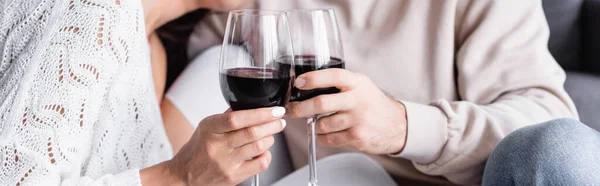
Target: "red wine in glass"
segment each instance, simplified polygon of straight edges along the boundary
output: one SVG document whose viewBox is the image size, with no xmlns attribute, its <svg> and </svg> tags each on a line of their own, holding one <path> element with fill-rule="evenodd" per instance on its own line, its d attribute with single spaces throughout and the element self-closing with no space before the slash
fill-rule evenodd
<svg viewBox="0 0 600 186">
<path fill-rule="evenodd" d="M 300 9 L 287 11 L 290 19 L 290 31 L 294 46 L 293 47 L 295 59 L 293 68 L 297 76 L 307 72 L 331 68 L 344 68 L 344 56 L 341 38 L 337 24 L 335 13 L 333 9 Z M 308 147 L 308 161 L 309 167 L 308 186 L 318 186 L 316 166 L 316 147 L 315 124 L 319 116 L 315 115 L 307 119 Z M 300 90 L 293 88 L 291 97 L 292 101 L 301 101 L 309 99 L 319 95 L 335 93 L 339 92 L 338 88 L 332 87 L 313 90 Z"/>
<path fill-rule="evenodd" d="M 232 110 L 242 110 L 266 107 L 283 106 L 287 103 L 290 97 L 290 90 L 294 76 L 290 72 L 289 67 L 281 66 L 277 69 L 247 68 L 247 67 L 222 70 L 220 74 L 220 82 L 222 93 L 225 99 L 229 104 Z"/>
<path fill-rule="evenodd" d="M 340 58 L 330 57 L 330 59 L 322 62 L 315 59 L 315 56 L 309 55 L 304 55 L 300 56 L 296 56 L 294 63 L 295 64 L 293 68 L 297 77 L 305 73 L 313 71 L 331 68 L 338 68 L 345 69 L 345 64 Z M 304 101 L 320 95 L 327 94 L 331 94 L 338 93 L 341 91 L 334 87 L 314 89 L 312 90 L 300 90 L 295 87 L 292 87 L 290 101 Z M 291 68 L 290 61 L 291 59 L 287 58 L 282 61 L 282 68 Z"/>
<path fill-rule="evenodd" d="M 221 47 L 221 55 L 219 59 L 220 86 L 224 98 L 233 111 L 263 108 L 267 107 L 284 106 L 289 100 L 294 74 L 290 66 L 286 67 L 279 66 L 279 59 L 285 56 L 294 56 L 291 37 L 288 22 L 287 13 L 283 11 L 247 9 L 229 11 L 226 29 Z M 258 174 L 252 177 L 252 186 L 259 186 L 259 178 Z"/>
</svg>

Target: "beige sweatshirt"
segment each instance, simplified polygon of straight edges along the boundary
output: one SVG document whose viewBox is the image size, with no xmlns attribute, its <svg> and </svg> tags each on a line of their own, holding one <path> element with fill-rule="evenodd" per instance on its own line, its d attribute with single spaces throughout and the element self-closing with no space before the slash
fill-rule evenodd
<svg viewBox="0 0 600 186">
<path fill-rule="evenodd" d="M 372 155 L 392 176 L 429 181 L 434 183 L 479 184 L 487 157 L 502 138 L 511 132 L 522 127 L 561 117 L 577 118 L 577 113 L 573 103 L 563 88 L 565 74 L 548 51 L 547 44 L 549 31 L 540 0 L 301 0 L 262 0 L 257 7 L 266 9 L 333 8 L 337 15 L 344 48 L 347 69 L 368 75 L 380 88 L 406 105 L 408 120 L 408 135 L 405 149 L 396 157 L 385 155 Z M 195 55 L 208 46 L 220 44 L 223 36 L 226 14 L 214 14 L 201 23 L 192 37 L 190 54 Z M 291 156 L 297 168 L 307 164 L 307 139 L 304 121 L 291 121 L 285 131 Z M 318 157 L 352 150 L 320 147 Z"/>
</svg>

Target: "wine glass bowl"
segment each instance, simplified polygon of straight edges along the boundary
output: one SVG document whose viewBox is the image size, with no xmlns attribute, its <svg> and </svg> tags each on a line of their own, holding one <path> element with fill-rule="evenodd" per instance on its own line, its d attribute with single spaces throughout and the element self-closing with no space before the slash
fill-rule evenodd
<svg viewBox="0 0 600 186">
<path fill-rule="evenodd" d="M 294 46 L 294 65 L 290 65 L 297 77 L 305 73 L 313 71 L 331 68 L 345 68 L 342 43 L 340 37 L 335 14 L 332 9 L 316 9 L 314 10 L 294 10 L 288 11 L 288 15 L 290 22 L 290 29 Z M 307 119 L 309 140 L 308 139 L 309 150 L 308 154 L 309 170 L 309 186 L 317 186 L 316 155 L 316 146 L 315 125 L 318 115 Z M 341 91 L 334 87 L 323 88 L 310 90 L 300 90 L 294 87 L 291 89 L 291 101 L 304 101 L 323 94 L 333 94 Z"/>
<path fill-rule="evenodd" d="M 264 107 L 285 106 L 290 97 L 290 93 L 294 76 L 290 68 L 279 64 L 279 62 L 273 62 L 273 64 L 264 65 L 264 67 L 239 67 L 224 69 L 221 70 L 220 75 L 221 88 L 223 96 L 230 106 L 232 110 L 242 110 L 259 108 Z"/>
<path fill-rule="evenodd" d="M 222 95 L 233 111 L 239 110 L 254 109 L 266 107 L 283 106 L 289 101 L 293 81 L 295 77 L 294 72 L 290 65 L 283 65 L 282 60 L 290 56 L 294 56 L 293 51 L 286 12 L 269 10 L 234 10 L 229 13 L 219 61 L 220 83 Z M 259 176 L 254 175 L 252 186 L 259 186 Z M 285 62 L 294 65 L 293 60 Z"/>
<path fill-rule="evenodd" d="M 330 57 L 329 61 L 321 62 L 317 62 L 314 55 L 297 55 L 294 60 L 296 64 L 293 66 L 294 71 L 298 76 L 308 72 L 325 69 L 332 68 L 336 68 L 345 69 L 345 63 L 340 58 L 334 57 Z M 298 88 L 292 87 L 290 101 L 304 101 L 310 99 L 319 95 L 339 93 L 341 91 L 334 87 L 314 89 L 310 90 L 299 90 Z"/>
</svg>

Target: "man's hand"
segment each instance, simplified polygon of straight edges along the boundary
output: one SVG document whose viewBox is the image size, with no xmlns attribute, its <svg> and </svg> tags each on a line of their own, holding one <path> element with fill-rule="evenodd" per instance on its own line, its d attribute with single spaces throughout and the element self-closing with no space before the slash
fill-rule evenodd
<svg viewBox="0 0 600 186">
<path fill-rule="evenodd" d="M 225 11 L 243 7 L 253 0 L 142 0 L 142 4 L 144 9 L 144 13 L 146 22 L 146 29 L 148 34 L 151 34 L 156 29 L 168 22 L 177 18 L 189 12 L 202 8 L 217 10 L 221 11 Z"/>
<path fill-rule="evenodd" d="M 339 147 L 350 146 L 360 151 L 372 154 L 379 154 L 398 153 L 403 149 L 406 139 L 407 125 L 406 112 L 403 104 L 385 95 L 367 76 L 342 69 L 333 68 L 306 73 L 298 77 L 295 82 L 295 86 L 302 90 L 307 90 L 319 88 L 336 87 L 342 91 L 336 94 L 321 95 L 302 102 L 293 102 L 288 105 L 290 109 L 288 117 L 298 118 L 311 116 L 315 114 L 336 113 L 329 116 L 323 117 L 317 121 L 316 126 L 317 139 L 319 144 L 327 146 Z"/>
</svg>

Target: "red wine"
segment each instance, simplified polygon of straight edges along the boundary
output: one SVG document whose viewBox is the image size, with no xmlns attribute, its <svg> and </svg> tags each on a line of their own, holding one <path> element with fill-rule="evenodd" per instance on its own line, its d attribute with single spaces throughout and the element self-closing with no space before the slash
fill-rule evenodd
<svg viewBox="0 0 600 186">
<path fill-rule="evenodd" d="M 225 99 L 229 104 L 232 110 L 240 110 L 253 109 L 265 107 L 283 106 L 288 102 L 290 95 L 290 90 L 292 86 L 292 80 L 294 77 L 289 68 L 284 67 L 277 69 L 245 68 L 238 68 L 228 69 L 221 71 L 220 78 L 221 91 Z"/>
<path fill-rule="evenodd" d="M 305 55 L 303 56 L 296 56 L 294 62 L 294 69 L 296 77 L 308 72 L 312 71 L 325 69 L 332 68 L 345 68 L 345 63 L 341 59 L 332 57 L 327 61 L 321 62 L 320 60 L 318 63 L 314 56 Z M 304 101 L 323 94 L 331 94 L 338 93 L 341 91 L 334 87 L 328 88 L 324 88 L 309 90 L 300 90 L 295 87 L 292 87 L 291 94 L 291 101 Z M 285 68 L 290 68 L 289 58 L 286 60 L 284 59 L 281 66 L 287 66 Z"/>
</svg>

